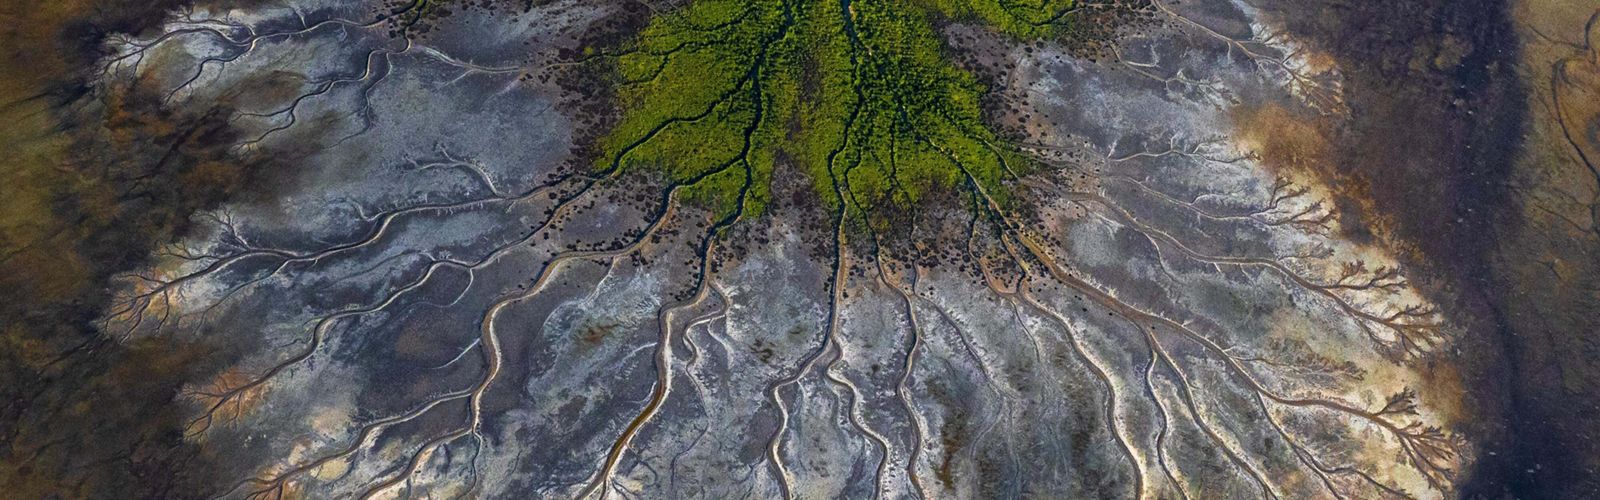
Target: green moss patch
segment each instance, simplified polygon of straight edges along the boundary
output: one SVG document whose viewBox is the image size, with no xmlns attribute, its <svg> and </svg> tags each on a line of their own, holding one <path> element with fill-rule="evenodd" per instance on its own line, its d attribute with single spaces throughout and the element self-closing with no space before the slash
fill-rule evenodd
<svg viewBox="0 0 1600 500">
<path fill-rule="evenodd" d="M 1003 180 L 1023 173 L 1031 164 L 983 122 L 980 100 L 985 90 L 973 75 L 951 63 L 934 26 L 938 18 L 980 22 L 1017 38 L 1037 38 L 1057 34 L 1071 1 L 1041 1 L 1027 4 L 976 0 L 905 1 L 697 0 L 683 7 L 657 14 L 634 40 L 609 52 L 591 52 L 588 57 L 612 61 L 623 117 L 601 141 L 598 169 L 607 173 L 642 168 L 658 170 L 685 188 L 689 199 L 707 203 L 722 214 L 762 212 L 770 200 L 770 179 L 779 156 L 790 159 L 811 177 L 820 200 L 830 208 L 865 215 L 915 206 L 941 190 L 978 188 L 1004 200 Z"/>
</svg>

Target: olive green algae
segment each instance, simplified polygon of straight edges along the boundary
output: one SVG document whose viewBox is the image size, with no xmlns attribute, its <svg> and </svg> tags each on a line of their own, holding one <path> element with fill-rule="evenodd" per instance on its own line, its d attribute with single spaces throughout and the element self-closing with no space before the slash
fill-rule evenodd
<svg viewBox="0 0 1600 500">
<path fill-rule="evenodd" d="M 1028 170 L 1030 163 L 983 122 L 980 101 L 985 90 L 975 77 L 950 61 L 934 24 L 940 18 L 980 23 L 1020 39 L 1055 35 L 1072 6 L 1070 1 L 1043 1 L 1032 4 L 973 0 L 905 1 L 699 0 L 673 10 L 656 13 L 636 39 L 612 52 L 590 54 L 612 61 L 623 117 L 601 141 L 598 169 L 609 174 L 640 168 L 658 170 L 682 188 L 686 198 L 704 203 L 723 216 L 760 214 L 769 202 L 771 177 L 778 161 L 790 161 L 809 176 L 823 205 L 883 223 L 871 214 L 914 207 L 940 190 L 967 189 L 1005 200 L 1004 181 Z"/>
</svg>

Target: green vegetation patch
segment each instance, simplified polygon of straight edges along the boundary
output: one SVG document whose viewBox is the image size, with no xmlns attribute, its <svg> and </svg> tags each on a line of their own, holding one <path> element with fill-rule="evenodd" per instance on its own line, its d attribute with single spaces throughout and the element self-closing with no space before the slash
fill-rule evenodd
<svg viewBox="0 0 1600 500">
<path fill-rule="evenodd" d="M 1045 0 L 1027 4 L 988 0 L 871 1 L 867 0 L 696 0 L 685 6 L 656 14 L 636 39 L 612 53 L 590 55 L 613 60 L 624 117 L 602 141 L 599 170 L 610 173 L 639 168 L 657 169 L 685 188 L 688 198 L 705 202 L 723 214 L 759 214 L 770 201 L 770 182 L 775 163 L 784 157 L 808 173 L 822 202 L 832 209 L 871 215 L 887 208 L 912 208 L 939 190 L 973 186 L 1003 200 L 1002 179 L 1018 175 L 1029 163 L 982 122 L 980 99 L 985 90 L 973 75 L 952 64 L 933 25 L 938 18 L 981 22 L 1020 39 L 1055 35 L 1072 2 Z"/>
</svg>

